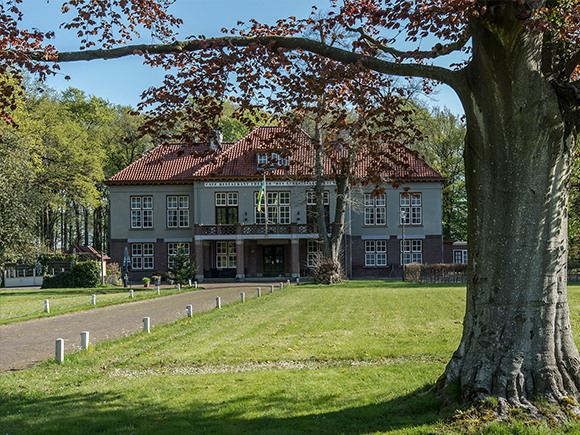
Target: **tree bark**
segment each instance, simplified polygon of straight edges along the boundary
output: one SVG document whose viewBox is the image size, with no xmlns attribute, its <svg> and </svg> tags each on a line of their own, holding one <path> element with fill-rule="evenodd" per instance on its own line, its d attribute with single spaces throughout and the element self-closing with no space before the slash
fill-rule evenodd
<svg viewBox="0 0 580 435">
<path fill-rule="evenodd" d="M 556 401 L 566 397 L 578 398 L 580 382 L 580 358 L 572 337 L 566 288 L 567 278 L 567 214 L 569 183 L 575 144 L 576 127 L 568 124 L 562 112 L 562 103 L 544 71 L 541 46 L 547 36 L 525 28 L 505 9 L 495 8 L 496 16 L 473 25 L 474 58 L 465 71 L 465 85 L 459 92 L 466 111 L 468 131 L 465 150 L 466 178 L 469 211 L 468 226 L 469 256 L 466 312 L 462 340 L 438 383 L 440 397 L 449 398 L 452 384 L 461 388 L 461 400 L 471 403 L 490 395 L 506 399 L 515 406 L 527 407 L 530 400 L 540 396 Z"/>
</svg>

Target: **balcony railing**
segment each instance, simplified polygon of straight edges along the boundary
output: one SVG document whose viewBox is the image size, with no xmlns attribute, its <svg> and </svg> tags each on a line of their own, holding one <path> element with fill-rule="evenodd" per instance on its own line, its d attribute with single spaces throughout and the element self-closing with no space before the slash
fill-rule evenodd
<svg viewBox="0 0 580 435">
<path fill-rule="evenodd" d="M 252 225 L 237 224 L 233 225 L 195 225 L 195 236 L 218 235 L 266 235 L 266 225 Z M 288 235 L 295 234 L 302 235 L 317 234 L 318 230 L 316 225 L 312 224 L 269 225 L 267 227 L 267 234 L 270 235 L 275 234 Z"/>
</svg>

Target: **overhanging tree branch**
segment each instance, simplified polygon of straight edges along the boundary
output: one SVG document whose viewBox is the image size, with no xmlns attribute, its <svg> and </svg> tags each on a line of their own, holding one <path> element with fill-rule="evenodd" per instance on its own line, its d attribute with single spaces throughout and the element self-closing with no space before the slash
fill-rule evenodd
<svg viewBox="0 0 580 435">
<path fill-rule="evenodd" d="M 282 49 L 289 50 L 304 50 L 342 63 L 349 64 L 361 63 L 368 69 L 385 74 L 401 76 L 412 76 L 438 80 L 453 87 L 456 80 L 454 72 L 446 68 L 428 65 L 393 62 L 354 52 L 303 37 L 290 37 L 273 35 L 261 37 L 224 37 L 199 40 L 177 41 L 172 44 L 152 44 L 130 45 L 108 50 L 90 50 L 70 52 L 60 52 L 55 57 L 47 58 L 43 52 L 29 52 L 28 57 L 33 60 L 43 61 L 68 62 L 101 59 L 111 59 L 146 53 L 151 54 L 171 54 L 211 49 L 212 48 L 219 49 L 229 47 L 247 47 L 254 44 L 260 44 L 268 47 L 272 50 Z"/>
<path fill-rule="evenodd" d="M 382 52 L 390 54 L 394 57 L 400 59 L 410 58 L 417 59 L 430 59 L 449 54 L 452 52 L 460 50 L 466 45 L 469 40 L 470 36 L 469 34 L 465 37 L 453 43 L 444 45 L 437 43 L 432 50 L 426 51 L 421 51 L 417 50 L 413 51 L 403 51 L 384 44 L 372 37 L 363 30 L 362 27 L 354 28 L 349 27 L 347 30 L 361 34 L 360 39 L 368 42 L 374 47 Z"/>
</svg>

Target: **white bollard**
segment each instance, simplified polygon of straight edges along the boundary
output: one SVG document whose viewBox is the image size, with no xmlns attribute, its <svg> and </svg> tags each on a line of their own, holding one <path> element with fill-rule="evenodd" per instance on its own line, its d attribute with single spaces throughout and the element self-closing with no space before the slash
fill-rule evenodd
<svg viewBox="0 0 580 435">
<path fill-rule="evenodd" d="M 55 349 L 55 358 L 56 362 L 60 364 L 64 361 L 64 340 L 61 338 L 57 339 L 56 338 Z"/>
<path fill-rule="evenodd" d="M 48 299 L 44 301 L 44 309 L 46 313 L 50 313 L 49 299 L 48 301 Z"/>
<path fill-rule="evenodd" d="M 96 305 L 96 295 L 93 294 L 92 297 L 92 304 L 95 305 Z"/>
<path fill-rule="evenodd" d="M 190 318 L 192 318 L 193 311 L 192 308 L 193 308 L 192 305 L 187 305 L 187 310 L 189 319 Z"/>
<path fill-rule="evenodd" d="M 177 291 L 180 292 L 181 288 L 180 284 L 177 284 Z"/>
<path fill-rule="evenodd" d="M 271 285 L 270 292 L 271 293 L 275 292 L 274 291 L 274 285 Z"/>
<path fill-rule="evenodd" d="M 86 351 L 87 349 L 88 351 L 89 341 L 89 331 L 82 331 L 81 334 L 81 349 Z"/>
<path fill-rule="evenodd" d="M 220 297 L 216 297 L 216 307 L 217 309 L 221 309 L 221 299 Z"/>
<path fill-rule="evenodd" d="M 194 286 L 197 290 L 198 286 L 198 282 L 196 280 L 194 283 Z"/>
<path fill-rule="evenodd" d="M 157 291 L 157 295 L 160 295 L 160 287 L 158 286 L 156 290 Z"/>
<path fill-rule="evenodd" d="M 192 286 L 192 282 L 190 278 L 188 281 L 189 285 L 190 288 Z"/>
<path fill-rule="evenodd" d="M 150 333 L 150 319 L 149 317 L 145 317 L 143 320 L 143 325 L 144 323 L 143 329 L 144 327 L 144 332 L 149 333 Z"/>
<path fill-rule="evenodd" d="M 241 302 L 244 303 L 245 303 L 245 294 L 243 291 L 240 296 L 241 296 Z"/>
<path fill-rule="evenodd" d="M 290 280 L 288 279 L 287 281 L 287 285 L 290 286 Z"/>
<path fill-rule="evenodd" d="M 260 297 L 261 295 L 261 288 L 257 288 L 257 297 Z"/>
<path fill-rule="evenodd" d="M 134 298 L 134 292 L 131 288 L 130 293 L 130 298 Z"/>
</svg>

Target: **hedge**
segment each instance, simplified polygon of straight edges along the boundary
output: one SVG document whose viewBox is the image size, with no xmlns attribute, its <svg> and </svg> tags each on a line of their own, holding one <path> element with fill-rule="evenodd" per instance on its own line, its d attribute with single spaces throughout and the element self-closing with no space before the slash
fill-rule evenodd
<svg viewBox="0 0 580 435">
<path fill-rule="evenodd" d="M 411 263 L 406 265 L 405 269 L 406 275 L 406 281 L 411 282 L 438 283 L 461 282 L 466 282 L 466 278 L 467 264 L 427 264 Z"/>
</svg>

